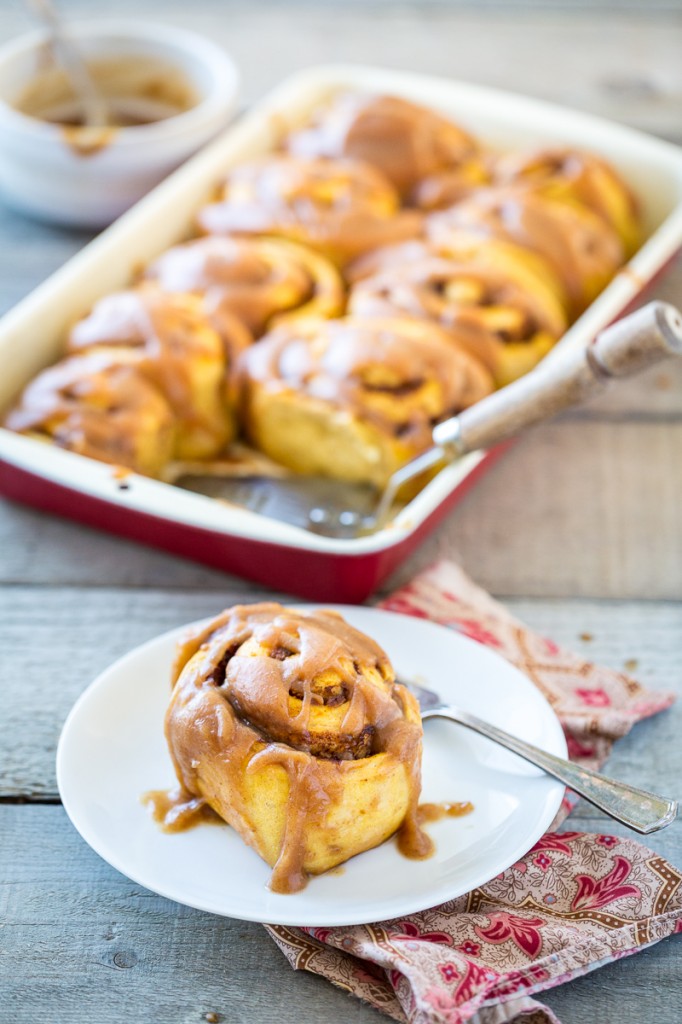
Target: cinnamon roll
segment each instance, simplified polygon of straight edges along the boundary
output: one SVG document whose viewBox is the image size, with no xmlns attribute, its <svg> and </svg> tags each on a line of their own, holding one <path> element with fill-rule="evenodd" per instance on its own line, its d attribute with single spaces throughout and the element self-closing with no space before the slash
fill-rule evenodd
<svg viewBox="0 0 682 1024">
<path fill-rule="evenodd" d="M 452 337 L 438 326 L 411 318 L 349 318 L 278 329 L 249 350 L 242 359 L 243 397 L 243 421 L 248 438 L 265 454 L 296 472 L 322 475 L 383 486 L 394 471 L 432 443 L 432 425 L 477 401 L 492 390 L 493 380 L 484 365 L 455 343 Z"/>
<path fill-rule="evenodd" d="M 342 93 L 315 114 L 311 124 L 292 134 L 285 144 L 290 153 L 302 157 L 350 158 L 363 161 L 381 171 L 393 184 L 402 196 L 408 198 L 419 181 L 440 171 L 452 171 L 469 165 L 478 153 L 478 145 L 472 137 L 456 124 L 436 112 L 399 97 L 365 95 L 358 93 Z"/>
<path fill-rule="evenodd" d="M 325 871 L 381 843 L 398 831 L 401 850 L 411 856 L 426 857 L 433 847 L 416 820 L 420 788 L 422 731 L 418 707 L 412 694 L 397 682 L 385 651 L 331 610 L 307 614 L 271 603 L 232 607 L 188 637 L 179 649 L 173 673 L 174 686 L 164 728 L 180 787 L 165 823 L 172 829 L 184 804 L 195 810 L 199 801 L 211 806 L 273 869 L 269 888 L 284 893 L 302 890 L 308 877 Z"/>
<path fill-rule="evenodd" d="M 582 203 L 608 223 L 619 236 L 627 255 L 631 255 L 638 247 L 641 235 L 639 208 L 633 193 L 612 167 L 605 160 L 584 151 L 558 147 L 539 150 L 531 153 L 507 154 L 496 162 L 494 172 L 495 181 L 502 186 L 520 185 L 560 199 L 565 198 Z"/>
<path fill-rule="evenodd" d="M 198 213 L 198 225 L 203 232 L 213 234 L 277 235 L 307 244 L 342 265 L 360 253 L 375 247 L 415 236 L 420 229 L 421 219 L 416 212 L 399 210 L 399 194 L 385 176 L 371 165 L 354 160 L 302 159 L 290 156 L 271 156 L 234 168 L 222 188 L 219 201 L 205 207 Z"/>
<path fill-rule="evenodd" d="M 503 386 L 529 370 L 546 354 L 565 330 L 566 318 L 561 305 L 542 279 L 524 271 L 516 265 L 506 266 L 477 265 L 475 261 L 457 261 L 432 254 L 359 281 L 352 289 L 349 302 L 349 311 L 352 315 L 380 317 L 406 315 L 434 321 L 449 332 L 457 342 L 482 362 L 490 370 L 497 386 Z"/>
<path fill-rule="evenodd" d="M 623 246 L 614 230 L 598 215 L 578 202 L 563 200 L 517 187 L 505 189 L 485 189 L 450 209 L 432 214 L 427 219 L 426 234 L 438 248 L 463 256 L 494 246 L 521 261 L 530 257 L 536 269 L 565 294 L 569 315 L 577 315 L 599 294 L 624 260 Z"/>
<path fill-rule="evenodd" d="M 156 387 L 139 372 L 135 358 L 129 353 L 92 352 L 69 358 L 43 371 L 25 389 L 17 406 L 7 415 L 4 425 L 11 430 L 50 442 L 69 451 L 153 477 L 161 476 L 175 449 L 176 420 L 166 400 Z"/>
<path fill-rule="evenodd" d="M 212 313 L 214 324 L 226 312 L 243 321 L 254 336 L 260 336 L 269 325 L 301 317 L 334 317 L 342 311 L 344 302 L 344 286 L 337 269 L 320 254 L 307 247 L 284 239 L 270 238 L 241 238 L 210 236 L 170 248 L 146 269 L 145 277 L 167 292 L 203 295 Z"/>
<path fill-rule="evenodd" d="M 169 296 L 151 287 L 110 294 L 99 301 L 88 316 L 73 326 L 68 342 L 69 351 L 73 353 L 103 351 L 113 362 L 117 359 L 134 360 L 138 370 L 165 396 L 177 421 L 175 458 L 188 460 L 211 458 L 220 452 L 236 432 L 234 381 L 231 377 L 228 357 L 223 340 L 206 318 L 200 301 L 189 296 Z"/>
</svg>

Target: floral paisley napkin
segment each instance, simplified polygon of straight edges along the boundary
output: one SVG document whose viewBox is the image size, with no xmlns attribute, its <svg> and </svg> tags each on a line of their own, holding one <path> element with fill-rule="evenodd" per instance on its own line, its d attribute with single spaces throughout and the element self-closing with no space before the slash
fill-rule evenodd
<svg viewBox="0 0 682 1024">
<path fill-rule="evenodd" d="M 550 831 L 518 862 L 484 886 L 440 906 L 405 918 L 354 927 L 298 929 L 268 925 L 268 930 L 294 968 L 320 974 L 399 1021 L 414 1024 L 458 1024 L 475 1018 L 478 1024 L 558 1022 L 551 1010 L 530 997 L 682 930 L 682 874 L 639 842 L 605 835 Z M 452 563 L 440 562 L 386 600 L 381 607 L 438 622 L 497 650 L 535 683 L 553 707 L 564 727 L 572 760 L 591 766 L 602 765 L 615 739 L 626 734 L 635 722 L 670 706 L 673 695 L 648 691 L 626 675 L 594 665 L 527 629 Z M 553 827 L 569 813 L 577 798 L 568 793 Z"/>
</svg>

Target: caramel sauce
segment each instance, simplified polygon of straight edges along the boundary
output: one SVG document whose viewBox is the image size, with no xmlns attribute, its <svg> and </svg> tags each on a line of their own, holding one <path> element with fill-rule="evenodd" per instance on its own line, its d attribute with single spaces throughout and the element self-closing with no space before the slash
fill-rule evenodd
<svg viewBox="0 0 682 1024">
<path fill-rule="evenodd" d="M 162 828 L 175 830 L 193 825 L 200 810 L 208 801 L 273 868 L 269 888 L 280 893 L 298 892 L 308 881 L 304 865 L 310 828 L 322 827 L 347 790 L 359 778 L 363 788 L 371 784 L 371 773 L 403 766 L 406 786 L 397 792 L 404 805 L 403 821 L 397 820 L 398 846 L 406 856 L 423 858 L 431 853 L 434 845 L 419 825 L 417 810 L 421 781 L 421 723 L 415 698 L 396 681 L 387 657 L 379 646 L 329 610 L 306 615 L 273 603 L 232 608 L 179 644 L 173 675 L 174 689 L 166 718 L 166 735 L 180 787 L 170 795 L 152 793 L 145 796 Z M 277 855 L 262 849 L 254 828 L 252 779 L 262 779 L 265 771 L 274 806 L 281 782 L 285 782 L 286 817 Z M 348 850 L 349 857 L 386 839 L 383 821 L 371 821 L 371 808 L 366 808 L 368 827 L 378 829 L 376 842 Z M 328 848 L 332 854 L 343 852 L 343 836 L 329 836 L 339 844 Z"/>
<path fill-rule="evenodd" d="M 468 801 L 463 802 L 456 802 L 426 803 L 420 804 L 418 808 L 418 819 L 421 824 L 429 823 L 439 821 L 446 817 L 460 817 L 468 815 L 474 811 L 474 805 Z"/>
<path fill-rule="evenodd" d="M 144 793 L 141 798 L 141 802 L 148 807 L 155 822 L 167 833 L 184 832 L 200 824 L 225 824 L 222 818 L 208 805 L 204 799 L 185 792 L 180 789 L 168 790 L 154 790 Z"/>
</svg>

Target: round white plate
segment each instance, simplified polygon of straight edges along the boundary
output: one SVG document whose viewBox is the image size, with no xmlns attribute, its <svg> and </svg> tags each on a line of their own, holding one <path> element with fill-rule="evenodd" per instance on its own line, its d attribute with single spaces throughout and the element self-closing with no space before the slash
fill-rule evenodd
<svg viewBox="0 0 682 1024">
<path fill-rule="evenodd" d="M 312 878 L 304 891 L 290 895 L 273 894 L 267 887 L 270 870 L 231 828 L 209 825 L 172 835 L 162 833 L 139 800 L 144 791 L 173 786 L 176 781 L 163 734 L 164 713 L 170 696 L 169 674 L 176 641 L 186 627 L 163 635 L 130 652 L 99 676 L 77 701 L 64 726 L 57 753 L 57 778 L 63 804 L 76 829 L 97 853 L 132 880 L 161 895 L 199 909 L 235 918 L 295 926 L 337 926 L 389 919 L 434 906 L 486 882 L 524 855 L 550 824 L 561 802 L 564 787 L 517 757 L 455 724 L 436 720 L 425 722 L 422 802 L 471 801 L 476 809 L 468 816 L 444 819 L 427 827 L 438 849 L 426 862 L 402 858 L 393 840 L 352 859 L 334 873 Z M 386 650 L 399 677 L 419 683 L 514 734 L 560 756 L 567 755 L 562 729 L 550 706 L 524 675 L 490 650 L 450 630 L 419 619 L 365 607 L 336 606 L 353 625 L 375 638 Z"/>
</svg>

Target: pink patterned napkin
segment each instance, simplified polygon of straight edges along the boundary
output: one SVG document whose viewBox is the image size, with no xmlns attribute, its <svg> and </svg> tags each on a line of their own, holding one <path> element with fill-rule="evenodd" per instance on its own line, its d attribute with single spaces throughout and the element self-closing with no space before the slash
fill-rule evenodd
<svg viewBox="0 0 682 1024">
<path fill-rule="evenodd" d="M 637 841 L 605 835 L 550 831 L 517 863 L 484 886 L 443 905 L 402 919 L 355 927 L 299 929 L 266 926 L 293 967 L 320 974 L 399 1021 L 414 1024 L 459 1024 L 475 1017 L 478 1024 L 558 1022 L 553 1012 L 530 997 L 682 930 L 682 874 Z M 625 674 L 594 665 L 523 626 L 451 562 L 440 562 L 386 600 L 381 607 L 438 622 L 495 649 L 526 674 L 550 702 L 565 728 L 571 759 L 590 766 L 602 765 L 615 739 L 626 734 L 635 722 L 670 706 L 673 695 L 648 691 Z M 567 793 L 554 827 L 569 813 L 577 798 Z"/>
</svg>

